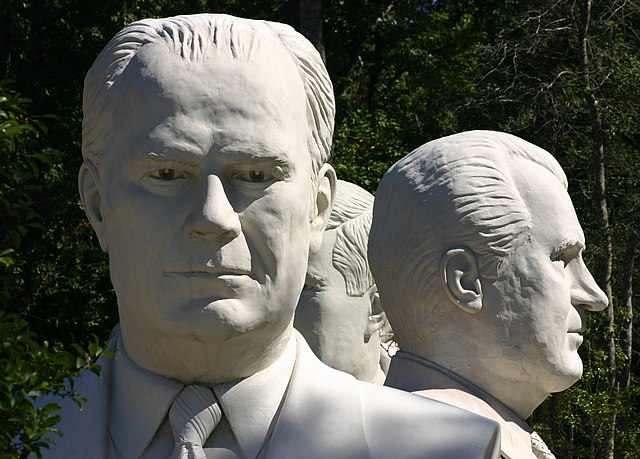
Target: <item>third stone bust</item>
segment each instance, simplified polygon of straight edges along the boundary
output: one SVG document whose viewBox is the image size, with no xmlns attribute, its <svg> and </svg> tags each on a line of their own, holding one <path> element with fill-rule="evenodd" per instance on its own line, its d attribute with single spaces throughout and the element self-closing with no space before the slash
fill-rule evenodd
<svg viewBox="0 0 640 459">
<path fill-rule="evenodd" d="M 360 380 L 383 384 L 385 377 L 384 368 L 388 368 L 389 356 L 381 346 L 382 333 L 388 333 L 389 329 L 385 314 L 381 308 L 376 286 L 369 268 L 367 257 L 367 248 L 374 198 L 369 192 L 354 184 L 338 179 L 334 206 L 326 228 L 322 245 L 317 253 L 310 257 L 305 284 L 296 311 L 294 325 L 303 335 L 316 355 L 325 363 L 332 367 L 351 374 Z"/>
</svg>

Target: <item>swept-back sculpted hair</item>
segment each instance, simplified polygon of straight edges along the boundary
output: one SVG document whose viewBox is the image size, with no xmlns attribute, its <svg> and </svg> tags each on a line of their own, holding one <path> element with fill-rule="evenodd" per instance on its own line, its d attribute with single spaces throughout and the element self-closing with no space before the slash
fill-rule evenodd
<svg viewBox="0 0 640 459">
<path fill-rule="evenodd" d="M 367 259 L 367 251 L 368 239 L 372 218 L 372 212 L 374 196 L 357 185 L 338 179 L 334 206 L 327 225 L 326 230 L 337 230 L 336 239 L 332 254 L 332 263 L 345 279 L 346 293 L 350 296 L 362 296 L 374 283 Z"/>
<path fill-rule="evenodd" d="M 117 89 L 119 79 L 140 48 L 151 43 L 165 43 L 168 48 L 185 59 L 196 60 L 203 58 L 212 49 L 228 52 L 230 56 L 249 62 L 254 53 L 259 52 L 264 41 L 282 47 L 291 58 L 298 69 L 305 90 L 309 137 L 308 144 L 315 172 L 329 159 L 334 125 L 335 107 L 332 83 L 319 54 L 310 42 L 289 26 L 278 23 L 246 19 L 220 14 L 198 14 L 161 19 L 146 19 L 128 25 L 115 36 L 101 52 L 86 76 L 83 97 L 83 157 L 99 165 L 101 155 L 107 151 L 110 139 L 119 134 L 112 132 L 112 119 L 117 97 L 113 92 Z"/>
<path fill-rule="evenodd" d="M 527 234 L 532 221 L 530 213 L 517 188 L 511 173 L 515 159 L 523 159 L 539 165 L 551 172 L 566 189 L 567 179 L 558 162 L 546 151 L 513 135 L 490 131 L 469 131 L 436 140 L 423 145 L 391 167 L 383 178 L 376 193 L 369 247 L 369 261 L 383 305 L 401 348 L 423 334 L 428 333 L 441 293 L 439 274 L 441 258 L 446 251 L 455 247 L 468 247 L 476 253 L 481 272 L 485 277 L 494 278 L 500 270 L 500 261 L 515 249 Z"/>
</svg>

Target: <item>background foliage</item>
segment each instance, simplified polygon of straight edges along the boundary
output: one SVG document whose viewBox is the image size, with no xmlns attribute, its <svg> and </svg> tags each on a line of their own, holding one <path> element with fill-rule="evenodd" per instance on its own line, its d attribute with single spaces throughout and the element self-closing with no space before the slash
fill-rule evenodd
<svg viewBox="0 0 640 459">
<path fill-rule="evenodd" d="M 321 31 L 311 39 L 323 48 L 338 102 L 333 163 L 341 177 L 373 191 L 388 167 L 411 150 L 432 139 L 468 129 L 505 130 L 541 146 L 556 156 L 569 176 L 569 190 L 587 237 L 587 263 L 612 299 L 609 314 L 591 315 L 590 331 L 581 350 L 586 370 L 581 382 L 564 393 L 553 395 L 530 419 L 559 457 L 640 457 L 638 361 L 633 312 L 637 279 L 634 261 L 637 246 L 640 121 L 640 7 L 637 2 L 617 0 L 558 0 L 528 1 L 453 0 L 448 2 L 421 0 L 324 0 L 320 16 L 309 13 L 318 2 L 299 0 L 127 0 L 48 0 L 30 1 L 4 0 L 0 5 L 0 78 L 13 81 L 0 84 L 0 295 L 2 310 L 22 316 L 26 323 L 7 318 L 1 330 L 28 330 L 30 342 L 17 360 L 33 359 L 38 345 L 61 373 L 38 370 L 45 381 L 57 381 L 74 368 L 57 359 L 50 349 L 62 351 L 77 342 L 87 347 L 94 334 L 105 340 L 116 321 L 115 297 L 109 282 L 106 256 L 101 252 L 80 207 L 75 186 L 80 159 L 81 92 L 84 75 L 101 49 L 120 28 L 136 19 L 202 12 L 220 12 L 286 22 L 299 29 Z M 2 417 L 17 416 L 16 407 L 1 406 Z M 12 366 L 8 373 L 27 374 L 20 366 Z"/>
</svg>

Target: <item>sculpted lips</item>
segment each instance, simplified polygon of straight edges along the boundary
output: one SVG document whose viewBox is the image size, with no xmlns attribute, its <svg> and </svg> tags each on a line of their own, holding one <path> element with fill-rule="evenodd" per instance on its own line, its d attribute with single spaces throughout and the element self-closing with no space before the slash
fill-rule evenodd
<svg viewBox="0 0 640 459">
<path fill-rule="evenodd" d="M 227 260 L 226 262 L 221 260 L 208 260 L 207 262 L 191 264 L 187 266 L 175 266 L 164 270 L 164 275 L 169 276 L 200 277 L 211 278 L 218 278 L 222 276 L 245 276 L 254 277 L 251 268 L 250 261 L 242 262 L 245 260 Z"/>
<path fill-rule="evenodd" d="M 169 282 L 166 288 L 170 289 L 174 295 L 178 292 L 186 292 L 193 299 L 198 299 L 197 303 L 206 300 L 207 302 L 215 299 L 236 298 L 254 290 L 259 284 L 254 273 L 248 270 L 230 266 L 211 266 L 202 265 L 195 267 L 177 267 L 164 270 L 164 276 Z"/>
<path fill-rule="evenodd" d="M 568 333 L 574 333 L 582 335 L 585 329 L 585 323 L 583 315 L 581 313 L 580 318 L 582 319 L 579 324 L 577 321 L 572 321 L 576 323 L 571 325 L 568 328 L 567 334 Z"/>
<path fill-rule="evenodd" d="M 570 326 L 568 329 L 567 334 L 575 334 L 580 336 L 581 338 L 585 328 L 583 324 L 577 324 L 573 326 Z"/>
</svg>

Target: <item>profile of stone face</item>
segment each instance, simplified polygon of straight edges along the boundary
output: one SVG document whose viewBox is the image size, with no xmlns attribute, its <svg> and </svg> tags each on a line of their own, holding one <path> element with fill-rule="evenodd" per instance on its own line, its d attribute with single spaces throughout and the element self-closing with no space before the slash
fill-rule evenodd
<svg viewBox="0 0 640 459">
<path fill-rule="evenodd" d="M 484 457 L 494 451 L 496 425 L 435 401 L 418 404 L 410 394 L 366 383 L 321 364 L 293 327 L 294 311 L 304 283 L 308 257 L 319 249 L 332 205 L 336 179 L 332 167 L 326 163 L 330 151 L 334 113 L 333 87 L 319 55 L 309 42 L 287 25 L 220 15 L 206 14 L 140 21 L 127 26 L 109 42 L 87 74 L 84 91 L 83 156 L 78 188 L 88 217 L 109 260 L 112 283 L 116 291 L 120 321 L 111 342 L 117 358 L 100 360 L 102 375 L 84 374 L 74 387 L 87 401 L 82 410 L 62 399 L 62 434 L 49 457 L 71 458 L 262 457 L 418 457 L 434 448 L 448 451 L 443 457 Z M 465 445 L 449 443 L 463 425 L 473 436 Z"/>
<path fill-rule="evenodd" d="M 355 184 L 338 179 L 333 209 L 328 221 L 320 250 L 310 257 L 304 286 L 295 314 L 294 327 L 301 333 L 316 355 L 327 365 L 350 374 L 361 380 L 383 384 L 385 376 L 380 361 L 387 353 L 381 346 L 381 332 L 389 330 L 386 317 L 380 306 L 377 290 L 367 262 L 367 247 L 374 199 L 373 195 Z"/>
<path fill-rule="evenodd" d="M 580 378 L 583 367 L 578 351 L 586 323 L 585 311 L 599 311 L 606 307 L 607 299 L 590 274 L 582 258 L 586 240 L 566 189 L 568 182 L 559 164 L 548 152 L 513 135 L 488 131 L 470 131 L 428 142 L 395 164 L 385 175 L 377 190 L 369 246 L 369 260 L 383 304 L 401 351 L 392 360 L 386 384 L 456 404 L 502 421 L 503 452 L 508 457 L 532 457 L 531 431 L 523 421 L 551 393 L 565 390 Z"/>
</svg>

